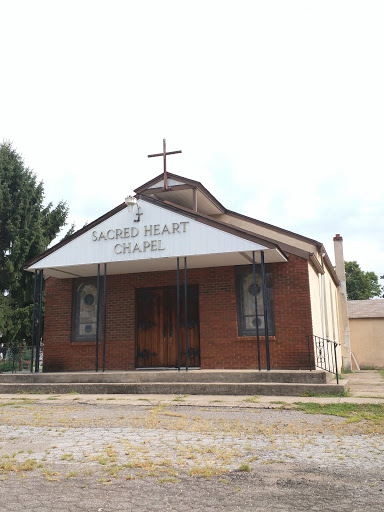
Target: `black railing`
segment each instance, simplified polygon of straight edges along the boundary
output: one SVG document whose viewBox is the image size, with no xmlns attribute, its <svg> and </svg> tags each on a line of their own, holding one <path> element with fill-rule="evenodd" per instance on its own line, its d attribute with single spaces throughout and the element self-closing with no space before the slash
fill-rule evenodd
<svg viewBox="0 0 384 512">
<path fill-rule="evenodd" d="M 339 383 L 339 379 L 337 359 L 337 350 L 338 342 L 317 336 L 313 335 L 307 335 L 309 362 L 309 366 L 310 370 L 319 368 L 336 375 L 337 384 Z"/>
<path fill-rule="evenodd" d="M 31 372 L 32 362 L 33 366 L 32 370 L 36 369 L 35 363 L 36 359 L 36 346 L 33 347 L 20 344 L 21 345 L 9 345 L 4 343 L 0 343 L 0 373 L 27 373 Z M 42 370 L 43 354 L 43 345 L 40 345 L 39 350 L 39 362 L 38 367 L 40 372 Z"/>
</svg>

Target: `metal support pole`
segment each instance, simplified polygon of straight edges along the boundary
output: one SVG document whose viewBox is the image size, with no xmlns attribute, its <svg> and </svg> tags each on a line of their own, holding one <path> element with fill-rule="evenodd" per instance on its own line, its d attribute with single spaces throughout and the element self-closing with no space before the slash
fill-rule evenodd
<svg viewBox="0 0 384 512">
<path fill-rule="evenodd" d="M 38 311 L 38 324 L 37 333 L 36 348 L 35 371 L 37 373 L 39 373 L 40 355 L 40 348 L 41 328 L 42 306 L 42 301 L 43 279 L 43 270 L 40 270 L 39 283 L 39 288 Z"/>
<path fill-rule="evenodd" d="M 96 352 L 95 371 L 98 372 L 98 354 L 99 344 L 98 346 L 99 338 L 99 329 L 100 307 L 99 309 L 100 303 L 100 264 L 98 264 L 97 269 L 97 303 L 96 324 Z"/>
<path fill-rule="evenodd" d="M 335 362 L 336 376 L 337 384 L 339 384 L 338 368 L 337 359 L 337 353 L 336 346 L 337 348 L 337 343 L 334 342 L 334 352 Z"/>
<path fill-rule="evenodd" d="M 186 357 L 186 373 L 188 370 L 188 303 L 187 292 L 188 294 L 187 285 L 187 259 L 185 256 L 184 261 L 184 276 L 185 284 L 184 288 L 185 294 L 185 337 Z"/>
<path fill-rule="evenodd" d="M 267 370 L 270 371 L 270 355 L 269 344 L 268 321 L 268 306 L 267 293 L 266 278 L 264 260 L 264 253 L 265 252 L 261 251 L 261 266 L 262 284 L 263 294 L 264 314 L 265 336 L 266 351 L 267 365 Z"/>
<path fill-rule="evenodd" d="M 178 371 L 180 371 L 180 274 L 179 261 L 179 257 L 177 257 L 177 310 L 177 338 L 178 360 Z"/>
<path fill-rule="evenodd" d="M 260 372 L 261 370 L 260 349 L 260 342 L 259 331 L 258 316 L 257 295 L 256 273 L 255 264 L 255 251 L 253 251 L 253 277 L 254 289 L 255 295 L 254 293 L 255 307 L 255 322 L 256 330 L 257 342 L 258 364 L 258 368 Z"/>
<path fill-rule="evenodd" d="M 105 262 L 104 267 L 104 315 L 103 336 L 103 368 L 102 370 L 104 373 L 105 369 L 105 361 L 106 341 L 106 323 L 107 303 L 106 304 L 107 296 L 107 265 Z"/>
<path fill-rule="evenodd" d="M 326 359 L 325 362 L 325 366 L 326 370 L 331 371 L 333 370 L 330 365 L 330 356 L 329 351 L 330 353 L 329 346 L 329 341 L 327 338 L 326 342 L 327 342 L 325 345 L 326 349 L 326 353 L 328 362 L 328 368 L 327 370 Z"/>
<path fill-rule="evenodd" d="M 309 367 L 310 371 L 312 371 L 311 356 L 311 350 L 310 345 L 312 336 L 308 335 L 306 336 L 308 343 L 308 351 L 309 363 Z M 312 341 L 313 343 L 313 338 Z"/>
<path fill-rule="evenodd" d="M 37 270 L 35 270 L 34 275 L 34 284 L 33 289 L 34 287 L 33 298 L 33 317 L 32 321 L 31 340 L 31 359 L 30 370 L 32 374 L 33 372 L 34 353 L 35 337 L 36 326 L 35 323 L 36 303 L 37 283 Z"/>
</svg>

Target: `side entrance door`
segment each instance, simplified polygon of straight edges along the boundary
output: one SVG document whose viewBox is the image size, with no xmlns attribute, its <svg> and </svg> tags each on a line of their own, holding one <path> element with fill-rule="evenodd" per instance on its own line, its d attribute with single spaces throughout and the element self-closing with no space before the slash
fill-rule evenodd
<svg viewBox="0 0 384 512">
<path fill-rule="evenodd" d="M 164 288 L 138 289 L 136 294 L 137 368 L 178 367 L 177 326 L 177 296 L 176 287 L 167 287 Z M 188 365 L 195 368 L 200 366 L 199 316 L 198 286 L 188 286 L 188 293 Z M 180 366 L 185 366 L 186 359 L 185 330 L 185 309 L 184 288 L 180 287 Z"/>
</svg>

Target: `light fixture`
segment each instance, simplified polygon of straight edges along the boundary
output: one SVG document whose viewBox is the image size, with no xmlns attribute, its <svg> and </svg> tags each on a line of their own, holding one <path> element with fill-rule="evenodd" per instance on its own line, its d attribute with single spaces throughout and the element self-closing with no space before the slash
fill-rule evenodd
<svg viewBox="0 0 384 512">
<path fill-rule="evenodd" d="M 125 199 L 125 203 L 127 207 L 129 212 L 132 213 L 133 211 L 134 206 L 137 205 L 137 199 L 134 197 L 130 195 L 128 195 Z"/>
</svg>

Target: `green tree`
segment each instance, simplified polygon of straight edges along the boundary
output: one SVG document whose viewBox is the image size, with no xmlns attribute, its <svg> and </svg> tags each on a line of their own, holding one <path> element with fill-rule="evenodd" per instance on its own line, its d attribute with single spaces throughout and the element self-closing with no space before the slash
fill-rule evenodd
<svg viewBox="0 0 384 512">
<path fill-rule="evenodd" d="M 379 281 L 379 277 L 373 272 L 364 272 L 356 261 L 351 261 L 349 262 L 345 262 L 346 282 L 348 300 L 364 300 L 383 296 L 384 292 L 384 287 L 380 286 Z"/>
<path fill-rule="evenodd" d="M 33 274 L 23 270 L 25 263 L 43 252 L 65 224 L 68 213 L 68 206 L 62 201 L 54 208 L 51 202 L 47 206 L 43 206 L 44 196 L 43 182 L 36 182 L 36 176 L 30 169 L 26 167 L 22 158 L 13 148 L 11 143 L 4 142 L 0 144 L 0 333 L 2 337 L 1 342 L 18 343 L 28 339 L 31 334 L 32 308 L 33 298 Z"/>
</svg>

